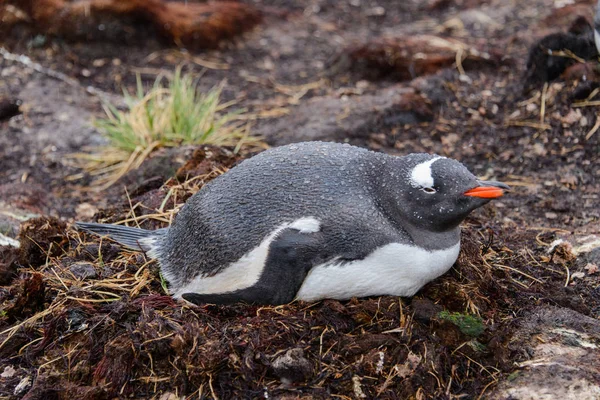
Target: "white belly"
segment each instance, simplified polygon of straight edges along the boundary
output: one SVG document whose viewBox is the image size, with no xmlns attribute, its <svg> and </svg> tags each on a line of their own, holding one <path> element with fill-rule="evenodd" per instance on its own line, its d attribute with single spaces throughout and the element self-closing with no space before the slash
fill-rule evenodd
<svg viewBox="0 0 600 400">
<path fill-rule="evenodd" d="M 432 251 L 427 251 L 414 246 L 397 243 L 391 243 L 379 248 L 362 260 L 341 264 L 334 261 L 314 267 L 306 277 L 298 293 L 296 298 L 305 301 L 312 301 L 329 298 L 342 300 L 357 297 L 380 295 L 412 296 L 424 285 L 449 270 L 457 259 L 460 248 L 460 243 L 447 249 Z"/>
</svg>

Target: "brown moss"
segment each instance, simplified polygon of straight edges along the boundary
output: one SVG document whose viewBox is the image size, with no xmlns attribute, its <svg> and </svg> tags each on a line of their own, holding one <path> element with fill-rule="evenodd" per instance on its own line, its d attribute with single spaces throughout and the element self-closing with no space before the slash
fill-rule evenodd
<svg viewBox="0 0 600 400">
<path fill-rule="evenodd" d="M 18 268 L 17 262 L 19 258 L 19 249 L 14 247 L 8 246 L 0 246 L 0 286 L 9 285 L 14 278 L 15 278 L 17 274 Z"/>
<path fill-rule="evenodd" d="M 184 181 L 191 177 L 207 175 L 217 168 L 224 169 L 222 168 L 228 169 L 241 159 L 241 157 L 223 148 L 205 145 L 196 149 L 192 155 L 185 164 L 178 169 L 175 176 L 180 181 Z"/>
<path fill-rule="evenodd" d="M 11 287 L 10 292 L 0 298 L 2 301 L 2 312 L 9 322 L 14 322 L 20 319 L 26 318 L 41 310 L 44 305 L 46 285 L 42 274 L 38 273 L 33 273 L 25 277 L 16 281 Z"/>
<path fill-rule="evenodd" d="M 461 66 L 467 70 L 491 66 L 496 66 L 506 62 L 499 54 L 480 52 L 457 40 L 427 35 L 412 35 L 397 37 L 380 37 L 365 43 L 353 46 L 345 50 L 345 55 L 349 69 L 367 79 L 379 79 L 410 80 L 416 77 L 434 74 L 442 69 L 454 66 L 459 58 L 461 62 Z"/>
<path fill-rule="evenodd" d="M 111 36 L 118 27 L 113 27 L 115 23 L 120 24 L 123 31 L 134 29 L 146 30 L 149 24 L 157 34 L 177 45 L 196 49 L 216 47 L 221 41 L 231 39 L 255 26 L 261 19 L 260 13 L 250 5 L 234 2 L 211 2 L 207 3 L 171 2 L 156 0 L 86 0 L 82 1 L 50 0 L 21 0 L 12 2 L 24 10 L 31 19 L 36 30 L 41 33 L 73 39 L 83 39 L 118 40 L 117 35 Z M 105 32 L 103 37 L 97 26 L 101 23 L 111 25 L 113 32 Z"/>
<path fill-rule="evenodd" d="M 104 355 L 98 364 L 93 374 L 93 381 L 94 385 L 106 386 L 115 392 L 121 389 L 124 384 L 128 382 L 131 376 L 131 370 L 134 364 L 137 355 L 134 346 L 133 342 L 127 333 L 123 333 L 109 342 L 104 347 Z"/>
<path fill-rule="evenodd" d="M 29 265 L 33 267 L 38 267 L 46 263 L 48 259 L 65 253 L 69 245 L 68 238 L 66 234 L 66 223 L 56 218 L 44 216 L 26 221 L 21 226 L 18 238 L 21 244 L 20 249 L 19 262 L 23 265 Z"/>
</svg>

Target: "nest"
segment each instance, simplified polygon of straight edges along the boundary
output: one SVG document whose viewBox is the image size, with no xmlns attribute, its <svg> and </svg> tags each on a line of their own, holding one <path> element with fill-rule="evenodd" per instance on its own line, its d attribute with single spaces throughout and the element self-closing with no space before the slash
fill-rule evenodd
<svg viewBox="0 0 600 400">
<path fill-rule="evenodd" d="M 58 220 L 46 217 L 30 220 L 20 231 L 21 249 L 2 248 L 9 278 L 0 291 L 0 346 L 1 396 L 23 396 L 27 399 L 69 398 L 100 399 L 123 397 L 166 399 L 182 396 L 218 399 L 259 397 L 282 398 L 408 398 L 435 399 L 463 395 L 474 398 L 487 392 L 524 354 L 507 345 L 518 316 L 536 303 L 564 304 L 587 314 L 600 301 L 582 287 L 564 288 L 565 278 L 573 260 L 546 254 L 553 232 L 522 229 L 506 230 L 471 219 L 464 229 L 462 250 L 457 263 L 447 274 L 428 285 L 413 299 L 386 297 L 310 303 L 300 302 L 274 307 L 239 304 L 231 306 L 195 306 L 169 297 L 155 263 L 139 253 L 125 251 L 115 244 L 74 231 Z M 232 158 L 214 148 L 204 148 L 195 153 L 186 167 L 202 174 L 192 178 L 183 169 L 163 186 L 139 195 L 108 215 L 145 226 L 165 226 L 187 197 L 231 166 Z"/>
</svg>

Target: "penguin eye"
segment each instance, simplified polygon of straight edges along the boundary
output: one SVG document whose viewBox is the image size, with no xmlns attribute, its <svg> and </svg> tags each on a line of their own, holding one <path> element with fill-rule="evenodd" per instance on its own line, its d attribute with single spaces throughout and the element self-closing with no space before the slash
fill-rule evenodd
<svg viewBox="0 0 600 400">
<path fill-rule="evenodd" d="M 437 191 L 435 188 L 431 187 L 425 187 L 421 189 L 426 193 L 431 194 L 438 192 Z"/>
</svg>

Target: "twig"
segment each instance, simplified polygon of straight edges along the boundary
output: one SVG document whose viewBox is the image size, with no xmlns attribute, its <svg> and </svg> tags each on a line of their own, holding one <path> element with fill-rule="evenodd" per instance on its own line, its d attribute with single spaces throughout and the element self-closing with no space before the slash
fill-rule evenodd
<svg viewBox="0 0 600 400">
<path fill-rule="evenodd" d="M 541 97 L 540 114 L 540 125 L 544 125 L 545 114 L 546 108 L 546 104 L 548 88 L 548 82 L 545 82 L 542 91 Z"/>
<path fill-rule="evenodd" d="M 542 124 L 538 122 L 532 121 L 508 121 L 506 122 L 507 126 L 517 126 L 530 127 L 538 129 L 542 129 L 547 130 L 552 128 L 549 124 Z"/>
<path fill-rule="evenodd" d="M 597 114 L 596 116 L 596 120 L 595 124 L 590 131 L 586 134 L 585 139 L 586 141 L 590 139 L 596 132 L 600 127 L 600 114 Z"/>
<path fill-rule="evenodd" d="M 573 59 L 581 63 L 585 63 L 586 61 L 582 58 L 573 53 L 570 49 L 566 49 L 555 51 L 551 49 L 547 49 L 548 54 L 552 56 L 562 57 L 569 58 Z"/>
<path fill-rule="evenodd" d="M 570 271 L 567 265 L 565 264 L 564 263 L 564 267 L 566 271 L 566 280 L 564 286 L 565 287 L 567 287 L 569 283 L 570 279 Z"/>
<path fill-rule="evenodd" d="M 171 337 L 176 334 L 176 332 L 172 332 L 168 334 L 167 335 L 151 339 L 149 339 L 141 343 L 141 345 L 145 345 L 152 342 L 165 339 Z"/>
<path fill-rule="evenodd" d="M 462 47 L 459 47 L 459 48 L 456 53 L 456 63 L 457 69 L 460 75 L 466 75 L 466 73 L 464 69 L 462 64 L 463 56 L 464 51 Z"/>
<path fill-rule="evenodd" d="M 600 100 L 596 100 L 594 101 L 586 101 L 574 103 L 573 102 L 572 107 L 576 108 L 579 107 L 585 107 L 596 106 L 600 106 Z"/>
<path fill-rule="evenodd" d="M 545 283 L 544 282 L 524 272 L 512 267 L 498 264 L 492 264 L 496 267 L 503 269 L 512 271 L 520 274 L 532 280 L 541 284 Z"/>
<path fill-rule="evenodd" d="M 79 344 L 76 344 L 74 348 L 66 354 L 62 355 L 47 362 L 39 366 L 37 372 L 39 376 L 40 373 L 42 368 L 43 368 L 49 365 L 66 357 L 73 353 L 73 352 L 78 348 Z"/>
<path fill-rule="evenodd" d="M 219 400 L 219 399 L 214 390 L 213 385 L 213 379 L 212 374 L 209 374 L 209 386 L 213 400 Z"/>
<path fill-rule="evenodd" d="M 493 380 L 484 387 L 477 399 L 478 400 L 482 399 L 483 396 L 487 389 L 492 385 L 498 383 L 498 381 L 495 377 L 494 380 Z"/>
<path fill-rule="evenodd" d="M 525 106 L 532 103 L 536 102 L 537 100 L 541 95 L 541 93 L 537 91 L 536 91 L 534 95 L 530 98 L 525 100 L 518 103 L 516 104 L 520 107 Z"/>
<path fill-rule="evenodd" d="M 587 96 L 586 101 L 588 101 L 595 97 L 599 92 L 600 94 L 600 87 L 599 87 L 597 88 L 596 88 Z"/>
</svg>

